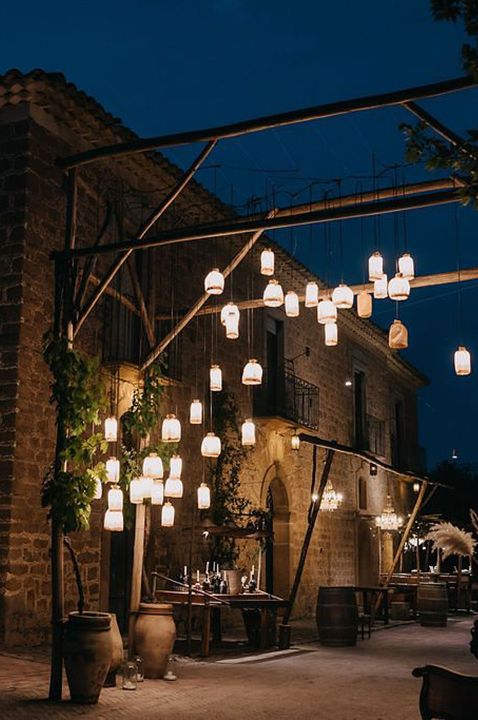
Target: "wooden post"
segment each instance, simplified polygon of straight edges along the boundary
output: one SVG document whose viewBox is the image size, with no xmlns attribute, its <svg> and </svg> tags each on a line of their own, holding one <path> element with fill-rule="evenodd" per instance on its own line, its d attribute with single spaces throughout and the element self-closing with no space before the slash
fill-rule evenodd
<svg viewBox="0 0 478 720">
<path fill-rule="evenodd" d="M 134 630 L 137 614 L 141 600 L 142 576 L 144 549 L 145 525 L 145 504 L 136 504 L 135 529 L 131 585 L 128 631 L 128 653 L 130 658 L 134 655 Z"/>
</svg>

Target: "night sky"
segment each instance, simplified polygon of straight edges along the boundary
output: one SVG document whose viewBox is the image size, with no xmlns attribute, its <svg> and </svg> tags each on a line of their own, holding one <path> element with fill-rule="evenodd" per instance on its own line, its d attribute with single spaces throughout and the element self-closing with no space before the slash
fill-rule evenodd
<svg viewBox="0 0 478 720">
<path fill-rule="evenodd" d="M 0 27 L 0 73 L 14 66 L 24 71 L 37 67 L 50 71 L 60 71 L 140 135 L 153 135 L 216 125 L 241 119 L 447 79 L 462 74 L 459 53 L 463 38 L 461 27 L 432 21 L 427 0 L 367 0 L 361 3 L 312 0 L 193 0 L 116 2 L 105 1 L 68 4 L 63 2 L 17 3 L 2 7 Z M 223 142 L 199 174 L 199 180 L 243 211 L 252 195 L 261 199 L 263 208 L 271 205 L 273 194 L 280 205 L 307 201 L 310 197 L 372 189 L 374 165 L 377 185 L 433 178 L 424 168 L 405 166 L 403 137 L 398 123 L 411 120 L 404 111 L 394 108 L 307 124 Z M 478 351 L 476 328 L 478 280 L 462 285 L 463 324 L 459 328 L 457 287 L 449 285 L 432 290 L 416 290 L 400 308 L 400 316 L 410 330 L 410 347 L 405 356 L 430 378 L 431 385 L 420 393 L 421 441 L 426 448 L 430 467 L 457 448 L 460 460 L 477 461 L 476 422 Z M 476 248 L 477 216 L 474 210 L 459 208 L 457 234 L 453 205 L 435 209 L 415 211 L 404 217 L 349 222 L 331 227 L 329 241 L 333 253 L 327 262 L 323 229 L 277 233 L 275 238 L 330 283 L 338 281 L 342 272 L 349 283 L 362 281 L 363 266 L 377 238 L 391 274 L 395 256 L 405 248 L 405 235 L 419 275 L 478 265 Z M 458 133 L 477 126 L 477 89 L 421 103 Z M 458 379 L 453 372 L 453 351 L 463 341 L 473 353 L 475 375 Z M 375 304 L 374 319 L 386 328 L 394 317 L 395 305 L 387 300 Z M 197 148 L 171 150 L 170 159 L 184 167 Z M 343 261 L 339 248 L 340 230 L 343 234 Z"/>
</svg>

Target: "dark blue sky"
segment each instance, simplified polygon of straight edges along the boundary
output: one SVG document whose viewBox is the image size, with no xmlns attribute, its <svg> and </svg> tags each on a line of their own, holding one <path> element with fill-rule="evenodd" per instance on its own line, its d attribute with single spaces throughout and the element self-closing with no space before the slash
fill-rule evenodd
<svg viewBox="0 0 478 720">
<path fill-rule="evenodd" d="M 26 71 L 34 67 L 64 72 L 67 78 L 98 100 L 142 136 L 202 127 L 309 105 L 432 82 L 460 75 L 461 28 L 432 21 L 427 0 L 372 0 L 336 3 L 313 0 L 195 0 L 115 2 L 105 1 L 68 4 L 58 2 L 9 4 L 2 8 L 0 30 L 0 72 L 14 66 Z M 326 191 L 337 192 L 338 184 L 323 182 L 340 176 L 344 193 L 372 186 L 372 154 L 378 171 L 393 179 L 392 165 L 404 163 L 403 138 L 397 127 L 407 114 L 394 108 L 293 127 L 223 143 L 214 155 L 199 179 L 239 206 L 254 196 L 275 195 L 281 204 L 307 199 L 312 181 L 314 198 Z M 406 355 L 431 379 L 431 386 L 420 393 L 421 435 L 431 465 L 457 448 L 462 460 L 477 460 L 476 431 L 477 375 L 456 379 L 452 368 L 453 352 L 459 341 L 456 285 L 430 290 L 416 290 L 401 308 L 401 317 L 410 329 L 410 348 Z M 420 274 L 450 270 L 458 265 L 453 206 L 407 214 L 408 245 Z M 343 223 L 344 277 L 349 282 L 361 281 L 363 259 L 373 247 L 375 231 L 391 272 L 396 249 L 403 249 L 403 224 L 382 218 L 377 229 L 372 221 Z M 427 101 L 422 104 L 458 132 L 478 125 L 477 108 L 478 90 Z M 277 238 L 324 277 L 323 231 L 317 228 L 313 233 L 278 233 Z M 459 242 L 462 267 L 478 265 L 476 248 L 477 216 L 473 210 L 459 209 Z M 478 284 L 463 284 L 463 339 L 478 363 L 476 324 Z M 340 274 L 337 226 L 331 230 L 333 254 L 328 271 L 329 281 L 336 281 Z M 375 320 L 386 327 L 393 318 L 394 304 L 384 301 L 376 305 Z M 431 177 L 424 169 L 401 167 L 396 171 L 399 182 Z M 170 153 L 171 159 L 183 166 L 191 157 L 191 149 L 177 149 Z"/>
</svg>

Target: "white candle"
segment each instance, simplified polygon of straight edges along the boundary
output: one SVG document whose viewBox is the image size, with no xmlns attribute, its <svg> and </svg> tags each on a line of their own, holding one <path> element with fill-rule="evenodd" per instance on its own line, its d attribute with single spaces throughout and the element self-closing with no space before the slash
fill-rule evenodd
<svg viewBox="0 0 478 720">
<path fill-rule="evenodd" d="M 209 571 L 209 561 L 207 561 L 206 564 L 206 569 L 205 571 L 207 575 Z"/>
<path fill-rule="evenodd" d="M 200 573 L 198 568 L 197 573 L 197 582 L 199 585 L 200 579 Z"/>
<path fill-rule="evenodd" d="M 187 566 L 184 566 L 183 571 L 183 576 L 186 577 L 187 575 Z"/>
</svg>

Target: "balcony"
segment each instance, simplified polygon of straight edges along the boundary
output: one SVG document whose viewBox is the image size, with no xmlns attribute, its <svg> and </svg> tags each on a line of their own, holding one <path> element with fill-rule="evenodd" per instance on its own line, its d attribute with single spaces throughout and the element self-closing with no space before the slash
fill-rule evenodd
<svg viewBox="0 0 478 720">
<path fill-rule="evenodd" d="M 314 430 L 318 429 L 319 417 L 319 388 L 297 376 L 290 370 L 277 370 L 271 374 L 265 369 L 262 385 L 256 388 L 254 392 L 254 417 L 279 417 L 304 427 Z"/>
</svg>

